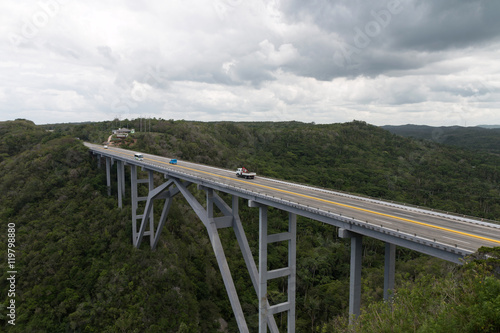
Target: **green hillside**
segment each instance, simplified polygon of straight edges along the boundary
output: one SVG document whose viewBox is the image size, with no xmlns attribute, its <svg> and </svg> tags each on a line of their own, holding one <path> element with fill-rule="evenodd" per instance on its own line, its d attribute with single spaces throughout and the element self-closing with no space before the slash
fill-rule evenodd
<svg viewBox="0 0 500 333">
<path fill-rule="evenodd" d="M 124 146 L 136 150 L 232 169 L 242 165 L 262 175 L 397 201 L 453 212 L 500 220 L 500 157 L 456 148 L 430 141 L 419 141 L 394 135 L 387 131 L 358 121 L 342 124 L 318 125 L 295 122 L 270 123 L 196 122 L 159 120 L 155 119 L 151 121 L 151 132 L 136 133 L 132 136 L 137 143 L 129 145 L 130 141 Z M 100 143 L 106 140 L 115 124 L 99 123 L 72 127 L 64 127 L 64 131 L 82 139 Z M 121 125 L 139 129 L 139 120 L 125 121 Z M 103 132 L 106 125 L 109 129 Z"/>
<path fill-rule="evenodd" d="M 500 155 L 500 128 L 497 126 L 459 127 L 461 126 L 439 127 L 435 127 L 419 125 L 404 125 L 400 126 L 382 126 L 382 128 L 387 130 L 392 133 L 406 137 L 411 137 L 416 139 L 427 140 L 463 148 L 475 151 L 482 151 Z"/>
<path fill-rule="evenodd" d="M 130 203 L 125 199 L 123 211 L 117 208 L 116 198 L 106 196 L 105 169 L 99 169 L 80 139 L 101 143 L 106 140 L 116 122 L 38 126 L 24 120 L 0 123 L 0 217 L 4 230 L 13 222 L 16 230 L 16 326 L 9 325 L 4 309 L 0 307 L 0 326 L 10 332 L 237 332 L 236 325 L 208 238 L 202 224 L 180 196 L 175 199 L 157 250 L 152 252 L 145 243 L 139 250 L 131 246 Z M 123 144 L 132 149 L 228 168 L 243 164 L 259 174 L 472 215 L 500 220 L 499 158 L 490 154 L 480 154 L 432 143 L 403 138 L 362 122 L 326 125 L 295 123 L 210 123 L 156 120 L 151 120 L 151 132 L 135 134 Z M 401 248 L 397 249 L 397 294 L 392 313 L 382 301 L 384 244 L 371 239 L 364 239 L 362 313 L 357 331 L 374 332 L 396 330 L 446 331 L 448 321 L 455 323 L 451 330 L 495 332 L 499 330 L 500 282 L 491 272 L 499 264 L 479 261 L 460 267 Z M 297 332 L 348 332 L 349 240 L 338 239 L 335 228 L 299 217 L 297 272 Z M 251 330 L 256 331 L 258 302 L 232 230 L 220 230 L 221 236 L 239 296 Z M 258 212 L 241 202 L 241 216 L 252 250 L 258 245 Z M 268 286 L 273 304 L 282 301 L 286 282 L 278 280 Z M 274 231 L 287 223 L 285 213 L 270 208 L 269 225 Z M 286 261 L 286 248 L 275 246 L 270 250 L 269 261 L 278 267 Z M 7 269 L 3 269 L 0 290 L 9 290 Z M 139 129 L 139 122 L 125 121 L 119 125 Z M 276 319 L 282 330 L 287 326 L 284 316 Z M 6 308 L 10 299 L 5 292 L 0 300 Z M 7 258 L 7 246 L 1 246 L 0 255 Z M 0 233 L 1 244 L 7 244 L 7 234 Z M 193 186 L 192 190 L 202 201 L 203 196 Z"/>
</svg>

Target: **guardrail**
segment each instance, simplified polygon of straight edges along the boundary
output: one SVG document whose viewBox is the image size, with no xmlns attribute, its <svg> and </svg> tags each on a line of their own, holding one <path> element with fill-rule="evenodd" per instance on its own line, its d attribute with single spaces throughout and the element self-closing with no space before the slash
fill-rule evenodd
<svg viewBox="0 0 500 333">
<path fill-rule="evenodd" d="M 428 247 L 434 250 L 442 251 L 462 257 L 474 252 L 461 247 L 457 244 L 447 244 L 425 237 L 412 234 L 402 231 L 397 228 L 392 228 L 340 214 L 335 213 L 306 205 L 299 202 L 253 190 L 223 181 L 217 181 L 186 172 L 176 167 L 148 161 L 139 161 L 131 157 L 119 156 L 106 151 L 91 149 L 94 153 L 141 167 L 146 170 L 150 170 L 166 174 L 173 177 L 179 178 L 224 192 L 229 193 L 287 211 L 292 211 L 297 214 L 303 216 L 339 227 L 349 226 L 349 229 L 355 228 L 359 234 L 367 234 L 364 230 L 373 232 L 368 236 L 387 241 L 388 236 L 404 241 L 405 245 L 401 243 L 397 245 L 433 255 L 428 251 L 415 248 L 412 244 Z M 295 187 L 312 189 L 321 192 L 345 196 L 353 199 L 370 202 L 431 215 L 450 218 L 451 215 L 410 206 L 339 192 L 300 184 L 292 183 Z M 457 217 L 460 221 L 476 223 L 493 227 L 500 228 L 500 226 L 480 221 Z M 284 181 L 265 177 L 265 179 L 285 184 L 291 184 Z M 437 257 L 450 260 L 436 253 Z M 210 168 L 226 171 L 227 170 L 211 167 Z M 372 233 L 379 233 L 379 237 Z"/>
</svg>

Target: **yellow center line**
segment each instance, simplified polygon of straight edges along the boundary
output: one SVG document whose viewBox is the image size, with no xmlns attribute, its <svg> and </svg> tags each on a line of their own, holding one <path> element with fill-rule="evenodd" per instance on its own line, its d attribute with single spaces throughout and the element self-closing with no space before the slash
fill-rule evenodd
<svg viewBox="0 0 500 333">
<path fill-rule="evenodd" d="M 488 241 L 500 244 L 500 240 L 497 240 L 451 229 L 430 224 L 413 220 L 379 212 L 345 204 L 299 193 L 254 183 L 230 177 L 220 175 L 183 166 L 177 164 L 171 166 L 217 177 L 231 180 L 255 186 L 296 196 L 318 201 L 342 207 L 364 212 L 371 214 L 390 218 L 410 223 L 445 231 L 470 237 Z M 169 163 L 147 158 L 144 159 L 147 160 L 168 165 Z M 117 153 L 130 157 L 130 154 L 118 152 Z"/>
</svg>

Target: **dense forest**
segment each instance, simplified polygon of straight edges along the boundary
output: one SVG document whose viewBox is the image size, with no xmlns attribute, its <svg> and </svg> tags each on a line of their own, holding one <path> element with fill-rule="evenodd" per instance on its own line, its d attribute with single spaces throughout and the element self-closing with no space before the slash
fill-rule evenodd
<svg viewBox="0 0 500 333">
<path fill-rule="evenodd" d="M 135 128 L 136 133 L 116 144 L 126 148 L 231 169 L 242 164 L 262 175 L 495 220 L 500 220 L 500 157 L 487 150 L 472 151 L 434 142 L 401 137 L 363 122 L 323 125 L 293 122 L 275 123 L 192 122 L 155 119 L 145 120 L 136 119 L 82 124 L 61 124 L 37 126 L 26 119 L 0 123 L 0 215 L 3 230 L 10 222 L 16 225 L 16 326 L 9 325 L 4 310 L 10 300 L 5 292 L 0 299 L 0 324 L 11 332 L 234 332 L 237 328 L 211 246 L 202 224 L 181 197 L 176 197 L 157 249 L 152 252 L 146 244 L 135 250 L 131 244 L 130 202 L 125 201 L 123 209 L 118 209 L 116 198 L 107 196 L 105 175 L 83 145 L 83 140 L 98 143 L 106 142 L 112 130 L 121 127 Z M 391 303 L 382 302 L 384 244 L 365 238 L 363 251 L 362 314 L 352 327 L 347 316 L 349 281 L 349 240 L 338 239 L 336 228 L 299 217 L 297 263 L 297 332 L 381 332 L 385 331 L 454 332 L 498 332 L 500 328 L 500 249 L 484 249 L 459 266 L 401 248 L 397 248 L 396 293 Z M 248 324 L 256 332 L 258 302 L 235 238 L 230 230 L 220 230 L 224 247 Z M 255 257 L 258 241 L 258 213 L 242 202 L 239 212 Z M 270 228 L 279 228 L 287 222 L 285 212 L 269 209 Z M 270 284 L 269 298 L 276 302 L 283 298 L 284 282 L 279 280 Z M 268 258 L 277 265 L 286 259 L 286 247 L 273 246 Z M 0 290 L 8 290 L 7 269 L 3 269 Z M 286 316 L 276 316 L 282 330 L 286 329 Z M 7 246 L 0 247 L 0 255 L 7 259 Z M 1 232 L 1 244 L 7 244 L 7 233 Z M 191 187 L 192 192 L 200 198 L 204 195 Z"/>
<path fill-rule="evenodd" d="M 419 125 L 402 125 L 400 126 L 382 126 L 382 128 L 399 135 L 412 138 L 436 142 L 448 145 L 451 145 L 476 151 L 477 150 L 488 152 L 500 155 L 500 126 L 482 127 L 473 127 L 447 126 L 435 127 Z"/>
</svg>

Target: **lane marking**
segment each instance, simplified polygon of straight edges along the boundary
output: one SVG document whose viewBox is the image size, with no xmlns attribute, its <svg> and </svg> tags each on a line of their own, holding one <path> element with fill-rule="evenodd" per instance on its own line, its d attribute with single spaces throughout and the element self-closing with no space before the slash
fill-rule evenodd
<svg viewBox="0 0 500 333">
<path fill-rule="evenodd" d="M 250 182 L 247 180 L 241 180 L 236 178 L 219 175 L 209 172 L 186 167 L 178 164 L 176 165 L 171 165 L 167 162 L 160 161 L 148 158 L 143 158 L 146 160 L 169 165 L 173 167 L 180 168 L 221 178 L 228 179 L 232 181 L 236 181 L 250 185 L 284 193 L 293 195 L 326 203 L 371 214 L 390 218 L 406 222 L 440 230 L 462 235 L 473 238 L 484 240 L 491 242 L 500 244 L 500 240 L 497 240 L 485 237 L 438 226 L 405 218 L 374 211 L 333 201 L 315 197 L 304 194 L 289 191 L 264 185 Z M 119 152 L 116 153 L 130 157 L 130 154 Z"/>
</svg>

